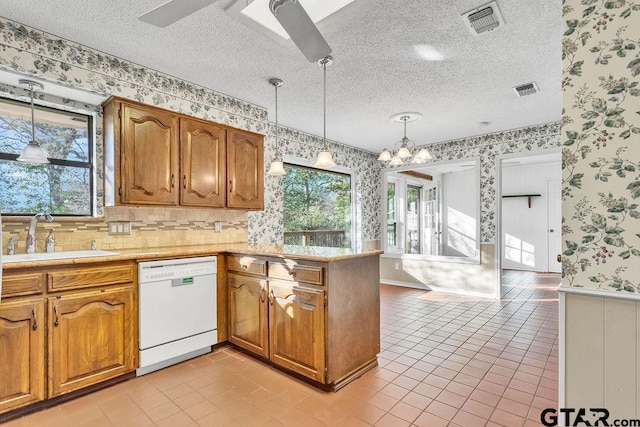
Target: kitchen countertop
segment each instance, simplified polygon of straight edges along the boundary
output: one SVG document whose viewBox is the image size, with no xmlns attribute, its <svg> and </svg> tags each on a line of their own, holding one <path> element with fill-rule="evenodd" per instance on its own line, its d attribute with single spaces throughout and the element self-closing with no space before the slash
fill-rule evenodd
<svg viewBox="0 0 640 427">
<path fill-rule="evenodd" d="M 269 256 L 293 259 L 300 259 L 327 262 L 383 254 L 380 250 L 366 252 L 353 250 L 348 248 L 336 248 L 290 245 L 257 244 L 241 243 L 228 243 L 226 244 L 213 244 L 129 249 L 115 250 L 116 254 L 104 256 L 75 258 L 53 259 L 4 263 L 1 265 L 4 270 L 49 266 L 82 264 L 96 262 L 104 262 L 128 260 L 143 260 L 211 255 L 215 255 L 223 253 L 235 253 L 249 255 Z"/>
</svg>

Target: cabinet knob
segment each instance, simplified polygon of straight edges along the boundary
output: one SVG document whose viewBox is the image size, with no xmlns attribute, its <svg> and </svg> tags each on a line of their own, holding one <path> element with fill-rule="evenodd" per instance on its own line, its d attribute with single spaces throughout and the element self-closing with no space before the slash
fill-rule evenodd
<svg viewBox="0 0 640 427">
<path fill-rule="evenodd" d="M 271 289 L 269 293 L 269 301 L 270 305 L 272 305 L 274 304 L 275 296 L 273 292 L 273 289 Z"/>
<path fill-rule="evenodd" d="M 292 271 L 288 271 L 288 273 L 291 277 L 296 278 L 297 273 L 295 272 L 297 271 L 290 270 Z"/>
<path fill-rule="evenodd" d="M 174 174 L 171 174 L 171 188 L 175 188 L 175 178 Z"/>
</svg>

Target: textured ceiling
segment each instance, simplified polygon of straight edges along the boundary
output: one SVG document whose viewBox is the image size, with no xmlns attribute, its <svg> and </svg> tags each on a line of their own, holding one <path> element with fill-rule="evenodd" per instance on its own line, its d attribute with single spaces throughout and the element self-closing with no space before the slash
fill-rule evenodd
<svg viewBox="0 0 640 427">
<path fill-rule="evenodd" d="M 333 50 L 334 64 L 327 69 L 327 138 L 372 151 L 391 146 L 402 137 L 402 125 L 390 121 L 389 116 L 404 111 L 417 111 L 424 115 L 423 119 L 408 125 L 407 135 L 419 145 L 561 120 L 561 0 L 497 0 L 507 25 L 476 37 L 472 36 L 461 18 L 462 14 L 487 2 L 482 0 L 435 1 L 419 0 L 356 0 L 355 4 L 338 17 L 330 17 L 318 26 Z M 162 0 L 59 0 L 48 2 L 37 0 L 2 0 L 2 16 L 267 108 L 270 119 L 274 120 L 274 89 L 267 81 L 272 76 L 285 80 L 279 91 L 279 120 L 281 124 L 322 136 L 322 69 L 316 64 L 309 64 L 291 41 L 279 42 L 241 23 L 225 12 L 230 0 L 221 0 L 166 28 L 157 28 L 137 20 L 138 16 L 166 1 Z M 419 57 L 412 46 L 428 43 L 444 55 L 444 61 L 430 62 Z M 537 82 L 540 93 L 520 98 L 511 87 L 531 81 Z"/>
</svg>

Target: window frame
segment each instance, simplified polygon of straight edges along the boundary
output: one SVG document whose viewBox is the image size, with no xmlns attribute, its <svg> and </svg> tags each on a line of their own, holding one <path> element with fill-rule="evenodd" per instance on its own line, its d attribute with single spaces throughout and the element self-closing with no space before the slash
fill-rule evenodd
<svg viewBox="0 0 640 427">
<path fill-rule="evenodd" d="M 75 160 L 66 160 L 53 158 L 49 158 L 49 165 L 68 167 L 87 168 L 89 173 L 90 212 L 87 214 L 70 214 L 72 213 L 59 214 L 49 213 L 55 218 L 92 218 L 96 217 L 97 209 L 97 179 L 96 175 L 97 167 L 96 163 L 97 159 L 96 150 L 97 131 L 96 126 L 96 112 L 71 108 L 56 103 L 46 102 L 34 98 L 34 108 L 61 112 L 66 114 L 86 117 L 88 134 L 87 138 L 88 148 L 87 153 L 89 158 L 86 162 Z M 0 102 L 5 102 L 11 104 L 23 105 L 30 108 L 30 102 L 25 101 L 19 97 L 11 97 L 3 93 L 0 97 Z M 6 217 L 29 217 L 39 212 L 28 213 L 8 212 L 5 213 L 6 209 L 2 209 L 2 215 Z M 8 153 L 0 151 L 0 160 L 17 161 L 19 154 Z"/>
<path fill-rule="evenodd" d="M 352 237 L 350 240 L 351 245 L 347 248 L 354 250 L 360 245 L 360 237 L 356 234 L 357 228 L 357 195 L 355 175 L 354 169 L 337 166 L 329 169 L 314 167 L 314 161 L 285 155 L 283 158 L 283 163 L 286 164 L 303 167 L 329 173 L 333 172 L 350 176 L 351 205 L 350 210 L 351 217 L 350 232 Z M 283 194 L 283 209 L 284 207 L 284 192 Z"/>
</svg>

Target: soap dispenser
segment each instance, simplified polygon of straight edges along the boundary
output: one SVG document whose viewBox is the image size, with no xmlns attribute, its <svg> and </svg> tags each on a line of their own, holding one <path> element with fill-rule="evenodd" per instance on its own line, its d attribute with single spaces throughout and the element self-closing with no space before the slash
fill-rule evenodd
<svg viewBox="0 0 640 427">
<path fill-rule="evenodd" d="M 45 239 L 46 247 L 46 252 L 49 253 L 53 253 L 55 250 L 55 241 L 53 235 L 53 230 L 51 230 L 48 234 L 46 240 Z"/>
</svg>

